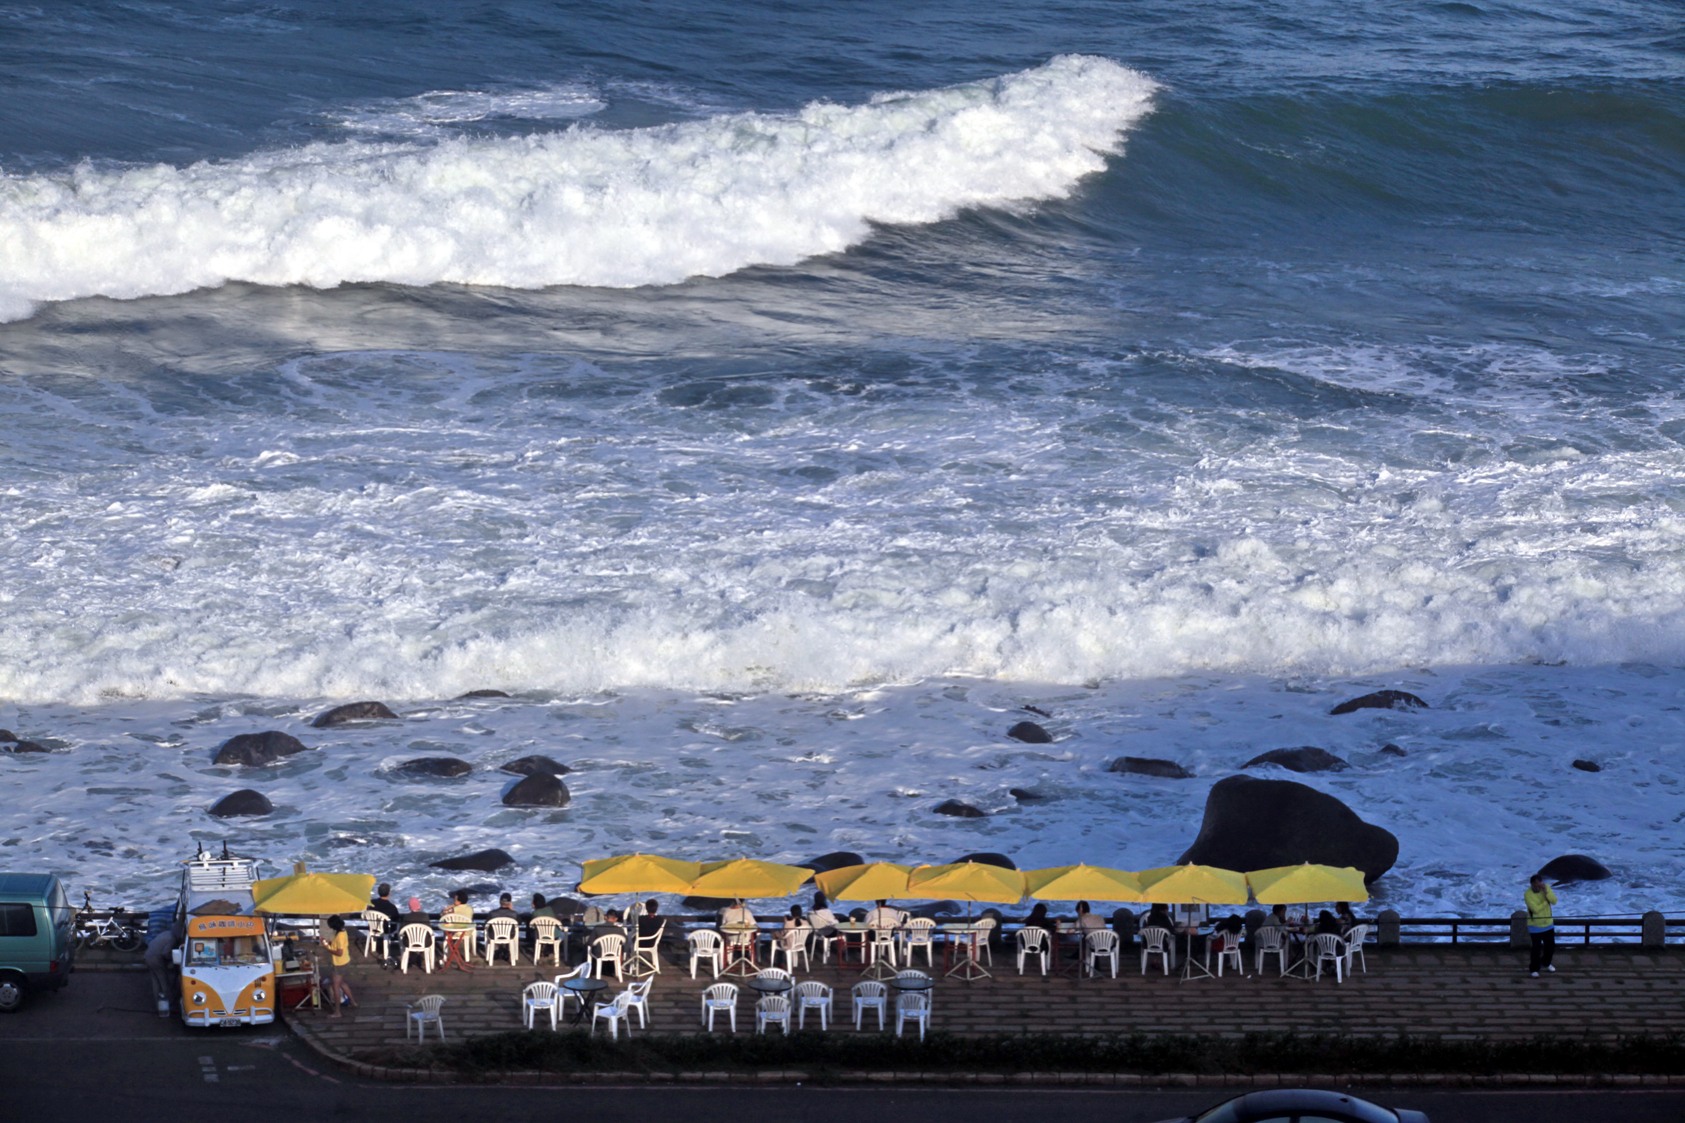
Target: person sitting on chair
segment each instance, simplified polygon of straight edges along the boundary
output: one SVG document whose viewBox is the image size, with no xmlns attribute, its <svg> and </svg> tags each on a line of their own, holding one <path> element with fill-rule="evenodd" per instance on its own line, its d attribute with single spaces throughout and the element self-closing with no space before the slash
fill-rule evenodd
<svg viewBox="0 0 1685 1123">
<path fill-rule="evenodd" d="M 645 903 L 643 914 L 637 918 L 637 938 L 647 940 L 655 937 L 661 932 L 666 919 L 658 915 L 659 903 L 656 899 L 652 898 Z"/>
<path fill-rule="evenodd" d="M 1334 913 L 1340 927 L 1340 933 L 1343 937 L 1352 928 L 1362 923 L 1354 914 L 1349 902 L 1336 902 Z"/>
<path fill-rule="evenodd" d="M 1163 903 L 1153 903 L 1142 923 L 1142 928 L 1155 927 L 1164 929 L 1168 931 L 1176 931 L 1176 926 L 1170 913 Z"/>
<path fill-rule="evenodd" d="M 1339 921 L 1331 911 L 1325 909 L 1320 911 L 1315 924 L 1314 933 L 1318 935 L 1327 934 L 1342 935 L 1342 927 Z"/>
<path fill-rule="evenodd" d="M 1091 930 L 1097 930 L 1105 927 L 1102 918 L 1092 912 L 1089 904 L 1085 899 L 1076 903 L 1076 926 L 1078 930 L 1084 933 Z"/>
<path fill-rule="evenodd" d="M 876 929 L 897 927 L 900 922 L 900 910 L 888 908 L 886 900 L 880 899 L 875 902 L 875 907 L 867 912 L 865 922 L 869 927 Z"/>
</svg>

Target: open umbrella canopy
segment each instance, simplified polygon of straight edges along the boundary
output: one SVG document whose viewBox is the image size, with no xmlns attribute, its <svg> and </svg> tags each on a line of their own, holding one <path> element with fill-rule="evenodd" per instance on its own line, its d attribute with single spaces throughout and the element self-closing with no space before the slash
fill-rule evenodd
<svg viewBox="0 0 1685 1123">
<path fill-rule="evenodd" d="M 1258 902 L 1267 905 L 1335 901 L 1359 902 L 1368 900 L 1369 895 L 1362 872 L 1352 867 L 1337 867 L 1307 863 L 1248 872 L 1245 876 Z"/>
<path fill-rule="evenodd" d="M 931 899 L 956 898 L 975 902 L 1016 903 L 1022 900 L 1025 892 L 1025 874 L 1021 871 L 975 862 L 964 862 L 942 865 L 922 865 L 914 868 L 908 877 L 907 896 Z"/>
<path fill-rule="evenodd" d="M 585 861 L 579 890 L 587 894 L 639 893 L 687 893 L 692 882 L 702 873 L 701 863 L 646 854 L 633 854 Z"/>
<path fill-rule="evenodd" d="M 829 899 L 857 901 L 908 897 L 908 881 L 912 866 L 888 862 L 875 862 L 842 867 L 816 874 L 815 882 Z"/>
<path fill-rule="evenodd" d="M 787 896 L 793 893 L 814 874 L 808 868 L 744 858 L 727 861 L 703 863 L 700 875 L 685 890 L 692 895 L 717 898 L 766 898 Z"/>
<path fill-rule="evenodd" d="M 1139 874 L 1129 871 L 1080 864 L 1071 866 L 1054 867 L 1024 871 L 1029 897 L 1039 900 L 1071 901 L 1076 900 L 1093 900 L 1123 902 L 1144 902 L 1148 900 L 1142 888 Z"/>
<path fill-rule="evenodd" d="M 303 863 L 297 863 L 293 875 L 253 882 L 254 912 L 299 916 L 324 916 L 360 912 L 368 907 L 375 881 L 374 875 L 346 873 L 310 873 Z"/>
<path fill-rule="evenodd" d="M 1236 871 L 1194 864 L 1189 864 L 1141 871 L 1139 875 L 1147 899 L 1154 902 L 1173 904 L 1217 904 L 1242 905 L 1249 901 L 1249 891 L 1245 875 Z"/>
</svg>

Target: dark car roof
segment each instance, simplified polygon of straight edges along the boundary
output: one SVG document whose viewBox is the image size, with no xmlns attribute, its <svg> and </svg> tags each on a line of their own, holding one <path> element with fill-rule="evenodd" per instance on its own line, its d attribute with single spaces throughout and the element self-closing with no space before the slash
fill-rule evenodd
<svg viewBox="0 0 1685 1123">
<path fill-rule="evenodd" d="M 1328 1113 L 1341 1115 L 1367 1123 L 1398 1123 L 1398 1116 L 1390 1110 L 1340 1092 L 1323 1089 L 1274 1089 L 1250 1093 L 1229 1102 L 1234 1113 L 1227 1118 L 1242 1119 L 1283 1115 Z"/>
</svg>

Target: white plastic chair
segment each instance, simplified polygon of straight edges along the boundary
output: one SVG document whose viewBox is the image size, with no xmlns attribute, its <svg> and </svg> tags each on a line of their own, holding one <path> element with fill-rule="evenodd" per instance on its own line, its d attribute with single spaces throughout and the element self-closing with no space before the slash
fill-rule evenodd
<svg viewBox="0 0 1685 1123">
<path fill-rule="evenodd" d="M 555 917 L 536 917 L 528 923 L 534 935 L 534 943 L 532 952 L 534 964 L 539 965 L 546 950 L 553 955 L 553 966 L 560 966 L 562 962 L 563 948 L 566 935 L 565 927 Z"/>
<path fill-rule="evenodd" d="M 922 949 L 925 953 L 928 966 L 934 968 L 934 931 L 937 923 L 932 919 L 920 917 L 908 920 L 901 933 L 902 941 L 901 953 L 906 963 L 911 966 L 915 951 Z"/>
<path fill-rule="evenodd" d="M 648 937 L 640 936 L 635 937 L 633 943 L 632 972 L 637 975 L 660 973 L 661 969 L 659 954 L 659 947 L 667 924 L 663 920 L 657 931 Z"/>
<path fill-rule="evenodd" d="M 758 970 L 755 976 L 757 980 L 767 980 L 793 982 L 793 976 L 791 972 L 783 968 L 767 967 Z"/>
<path fill-rule="evenodd" d="M 908 968 L 897 972 L 892 984 L 897 990 L 898 995 L 906 992 L 899 990 L 900 986 L 910 983 L 925 988 L 917 992 L 924 995 L 933 1008 L 933 992 L 929 989 L 931 982 L 930 975 L 923 971 Z"/>
<path fill-rule="evenodd" d="M 589 1002 L 588 996 L 581 992 L 567 988 L 565 984 L 568 980 L 590 977 L 590 963 L 582 963 L 571 971 L 556 975 L 553 980 L 558 992 L 558 1006 L 561 1012 L 565 1013 L 567 1002 L 571 1000 L 579 1004 L 581 1011 L 581 1018 Z"/>
<path fill-rule="evenodd" d="M 647 978 L 630 983 L 623 994 L 626 999 L 629 1010 L 637 1010 L 640 1028 L 647 1028 L 648 1004 L 648 996 L 653 983 L 653 978 Z"/>
<path fill-rule="evenodd" d="M 1041 973 L 1045 976 L 1048 970 L 1048 934 L 1046 930 L 1037 926 L 1024 926 L 1017 931 L 1015 940 L 1016 946 L 1017 969 L 1020 975 L 1024 974 L 1026 956 L 1033 954 L 1038 957 Z"/>
<path fill-rule="evenodd" d="M 785 1035 L 789 1036 L 791 1005 L 789 999 L 780 995 L 768 995 L 759 999 L 755 1005 L 756 1034 L 764 1034 L 768 1025 L 778 1024 Z"/>
<path fill-rule="evenodd" d="M 704 929 L 690 932 L 686 938 L 689 947 L 690 959 L 690 974 L 692 979 L 696 979 L 698 962 L 704 960 L 711 962 L 714 979 L 719 977 L 723 961 L 723 940 L 717 931 Z"/>
<path fill-rule="evenodd" d="M 851 992 L 855 1026 L 856 1030 L 861 1029 L 864 1011 L 875 1009 L 877 1013 L 880 1031 L 885 1028 L 888 988 L 884 983 L 876 981 L 864 981 L 854 985 Z"/>
<path fill-rule="evenodd" d="M 1345 973 L 1348 978 L 1354 974 L 1354 964 L 1361 964 L 1364 974 L 1368 973 L 1363 947 L 1371 926 L 1364 924 L 1353 925 L 1345 935 L 1346 949 Z"/>
<path fill-rule="evenodd" d="M 538 981 L 527 985 L 522 991 L 523 1022 L 527 1029 L 534 1029 L 537 1014 L 542 1011 L 548 1013 L 552 1031 L 557 1028 L 557 1016 L 560 1003 L 557 984 L 550 982 Z"/>
<path fill-rule="evenodd" d="M 1213 943 L 1221 941 L 1216 953 L 1216 973 L 1219 978 L 1223 975 L 1226 962 L 1232 966 L 1234 973 L 1245 977 L 1240 936 L 1237 932 L 1215 932 L 1207 948 Z"/>
<path fill-rule="evenodd" d="M 1097 974 L 1097 963 L 1103 959 L 1108 961 L 1112 978 L 1116 979 L 1119 966 L 1119 938 L 1117 932 L 1107 929 L 1094 929 L 1086 932 L 1084 936 L 1084 949 L 1087 971 L 1091 976 Z"/>
<path fill-rule="evenodd" d="M 881 957 L 892 968 L 897 966 L 896 941 L 896 929 L 892 926 L 884 925 L 871 928 L 867 933 L 867 964 L 876 964 Z"/>
<path fill-rule="evenodd" d="M 1146 975 L 1151 955 L 1160 956 L 1164 974 L 1169 975 L 1173 951 L 1172 934 L 1168 929 L 1154 926 L 1144 928 L 1139 932 L 1142 940 L 1141 965 L 1141 974 Z"/>
<path fill-rule="evenodd" d="M 795 928 L 781 930 L 773 935 L 768 958 L 770 963 L 776 964 L 780 955 L 784 956 L 786 967 L 792 971 L 796 969 L 798 959 L 804 961 L 808 970 L 811 970 L 811 960 L 808 949 L 808 937 L 812 930 L 804 925 Z"/>
<path fill-rule="evenodd" d="M 930 1016 L 930 1001 L 927 993 L 907 992 L 897 996 L 896 1006 L 897 1036 L 901 1036 L 905 1025 L 910 1020 L 918 1023 L 920 1041 L 924 1039 Z"/>
<path fill-rule="evenodd" d="M 417 955 L 420 959 L 425 972 L 430 974 L 435 967 L 436 943 L 434 932 L 429 925 L 418 923 L 403 926 L 398 933 L 401 949 L 400 969 L 406 975 L 411 954 Z"/>
<path fill-rule="evenodd" d="M 598 1005 L 593 1015 L 591 1028 L 594 1033 L 598 1021 L 607 1021 L 610 1031 L 611 1039 L 617 1040 L 619 1026 L 622 1021 L 626 1021 L 628 1037 L 632 1036 L 629 1015 L 632 1004 L 629 990 L 620 994 L 610 1003 Z"/>
<path fill-rule="evenodd" d="M 372 909 L 362 911 L 361 917 L 366 926 L 364 935 L 363 952 L 365 957 L 370 956 L 376 943 L 381 945 L 381 956 L 383 960 L 390 958 L 388 931 L 390 919 L 385 913 Z"/>
<path fill-rule="evenodd" d="M 979 930 L 976 937 L 977 954 L 979 958 L 986 958 L 990 966 L 993 966 L 992 953 L 992 939 L 998 923 L 994 917 L 983 917 L 976 922 L 975 927 Z"/>
<path fill-rule="evenodd" d="M 711 984 L 701 993 L 701 1013 L 707 1029 L 710 1033 L 713 1029 L 714 1014 L 718 1011 L 725 1011 L 729 1016 L 731 1032 L 735 1033 L 735 1014 L 737 1006 L 738 988 L 735 984 L 727 982 Z"/>
<path fill-rule="evenodd" d="M 1279 926 L 1267 925 L 1255 930 L 1253 934 L 1254 948 L 1254 972 L 1261 975 L 1263 971 L 1262 965 L 1266 956 L 1273 955 L 1278 959 L 1278 975 L 1284 975 L 1286 970 L 1287 944 L 1285 934 Z"/>
<path fill-rule="evenodd" d="M 1310 949 L 1313 956 L 1317 980 L 1321 979 L 1323 962 L 1332 963 L 1337 982 L 1343 982 L 1343 970 L 1346 958 L 1346 949 L 1345 942 L 1340 936 L 1330 933 L 1316 934 L 1310 938 Z"/>
<path fill-rule="evenodd" d="M 808 1009 L 815 1009 L 819 1011 L 822 1030 L 828 1030 L 828 1023 L 833 1007 L 833 992 L 831 987 L 818 981 L 809 980 L 796 984 L 792 992 L 798 1013 L 798 1028 L 805 1028 L 805 1014 Z"/>
<path fill-rule="evenodd" d="M 604 968 L 611 963 L 614 967 L 616 979 L 624 979 L 624 961 L 626 938 L 621 934 L 604 934 L 591 941 L 588 952 L 588 961 L 592 966 L 592 973 L 598 978 L 604 978 Z"/>
<path fill-rule="evenodd" d="M 519 966 L 519 922 L 513 918 L 499 917 L 486 921 L 485 959 L 488 966 L 494 965 L 497 952 L 501 948 L 508 952 L 511 966 Z"/>
<path fill-rule="evenodd" d="M 418 1042 L 425 1042 L 427 1026 L 432 1025 L 436 1030 L 440 1042 L 444 1040 L 443 1024 L 440 1009 L 446 999 L 441 995 L 426 995 L 406 1005 L 406 1041 L 414 1030 Z"/>
</svg>

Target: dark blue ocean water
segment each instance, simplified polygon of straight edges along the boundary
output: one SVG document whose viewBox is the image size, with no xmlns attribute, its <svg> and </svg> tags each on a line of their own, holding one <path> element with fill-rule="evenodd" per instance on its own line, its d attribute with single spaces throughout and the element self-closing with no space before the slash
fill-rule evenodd
<svg viewBox="0 0 1685 1123">
<path fill-rule="evenodd" d="M 1103 772 L 1117 751 L 1187 760 L 1209 781 L 1266 748 L 1317 742 L 1367 763 L 1322 783 L 1407 836 L 1395 901 L 1480 911 L 1541 848 L 1601 849 L 1622 875 L 1603 905 L 1639 908 L 1685 869 L 1670 811 L 1685 688 L 1681 310 L 1685 270 L 1685 20 L 1676 2 L 1317 3 L 739 4 L 0 3 L 0 635 L 0 722 L 64 750 L 19 773 L 32 801 L 0 830 L 41 860 L 118 879 L 126 851 L 164 865 L 163 828 L 235 781 L 201 760 L 213 739 L 361 696 L 421 706 L 414 724 L 371 734 L 355 764 L 285 774 L 291 798 L 263 836 L 276 849 L 378 853 L 505 841 L 459 798 L 398 788 L 384 769 L 411 748 L 473 755 L 563 741 L 591 760 L 581 791 L 636 791 L 674 846 L 741 845 L 792 857 L 841 845 L 915 860 L 960 829 L 928 819 L 922 792 L 968 792 L 1001 812 L 958 841 L 1136 866 L 1172 859 L 1199 815 L 1204 785 L 1147 793 Z M 107 816 L 92 776 L 113 767 L 139 777 L 154 810 L 84 855 L 60 815 Z M 1009 709 L 1030 698 L 1061 709 L 1061 756 L 976 763 Z M 1332 701 L 1383 684 L 1433 695 L 1442 715 L 1410 725 L 1325 724 Z M 567 847 L 639 845 L 625 806 L 583 796 L 560 829 Z M 749 834 L 724 836 L 660 763 L 681 748 Z M 1528 812 L 1588 752 L 1625 762 L 1570 800 L 1581 816 Z M 485 685 L 512 690 L 531 708 L 486 722 L 438 702 Z M 1015 821 L 1007 784 L 1060 791 L 1055 809 Z M 1411 765 L 1372 756 L 1383 739 L 1409 742 Z M 1144 860 L 1071 850 L 1146 842 Z M 185 756 L 166 775 L 133 746 Z"/>
</svg>

